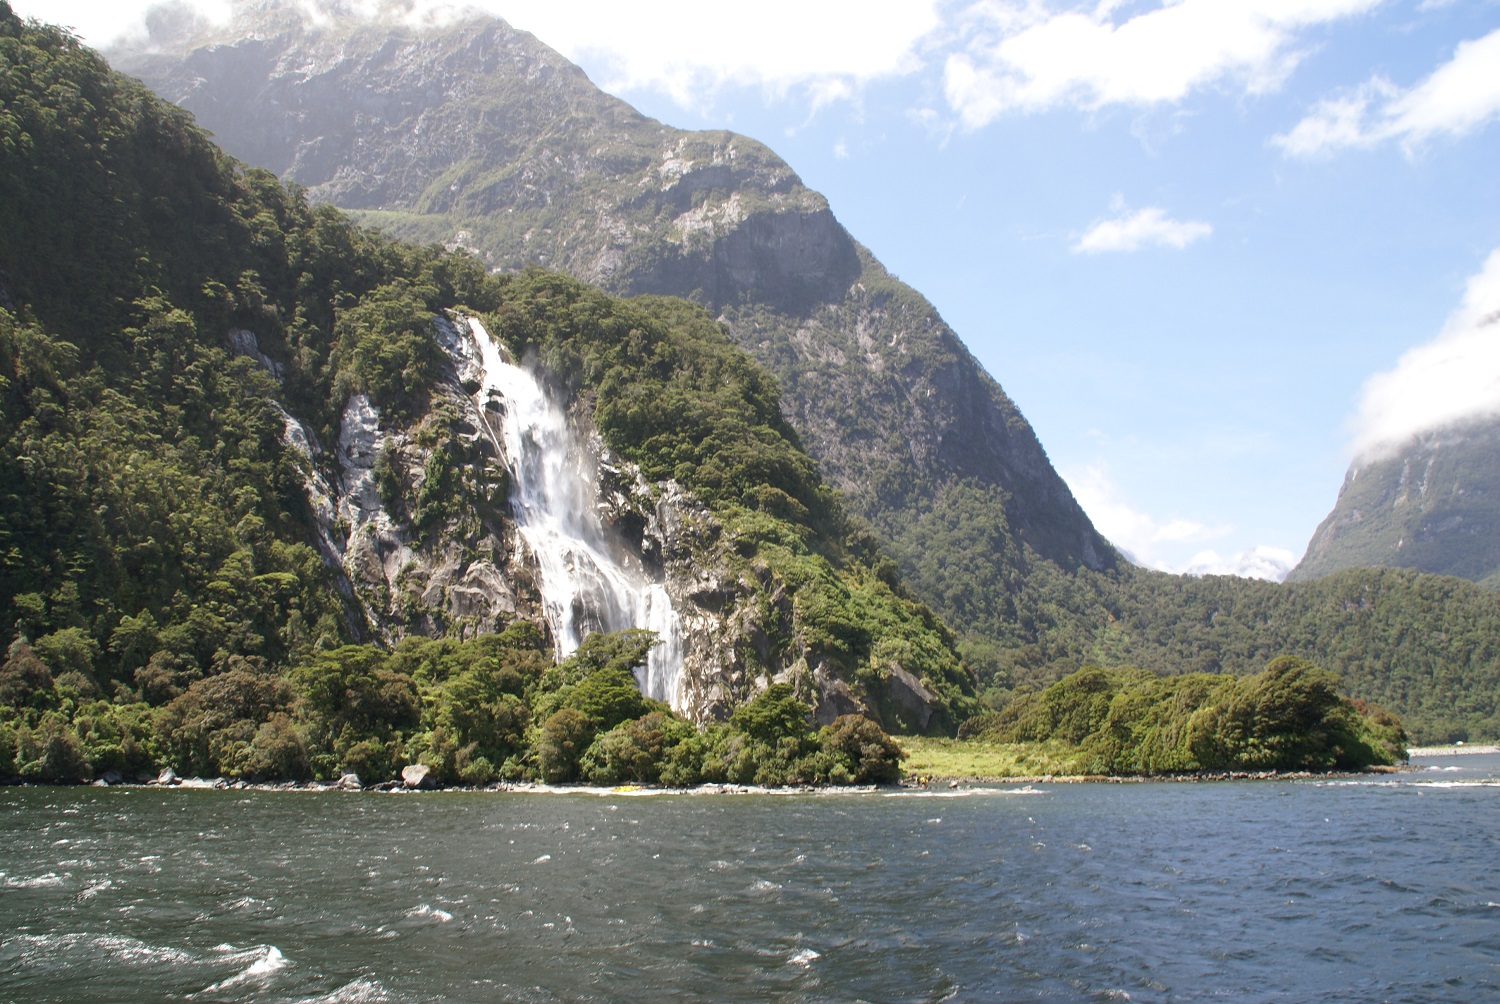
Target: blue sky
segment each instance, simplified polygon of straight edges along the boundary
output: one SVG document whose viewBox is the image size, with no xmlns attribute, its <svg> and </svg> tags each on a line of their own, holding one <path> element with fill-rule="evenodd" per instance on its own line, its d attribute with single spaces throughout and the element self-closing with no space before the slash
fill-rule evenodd
<svg viewBox="0 0 1500 1004">
<path fill-rule="evenodd" d="M 741 5 L 485 0 L 482 5 L 575 59 L 602 86 L 675 127 L 736 129 L 773 146 L 889 269 L 925 294 L 1030 418 L 1051 458 L 1103 532 L 1148 565 L 1175 570 L 1284 572 L 1332 505 L 1351 457 L 1372 455 L 1415 431 L 1473 413 L 1500 413 L 1500 204 L 1500 0 L 1201 0 L 1071 3 L 1060 0 L 808 0 Z M 99 46 L 140 25 L 144 4 L 14 0 L 19 12 L 71 24 Z M 225 16 L 218 2 L 197 4 L 210 16 Z"/>
</svg>

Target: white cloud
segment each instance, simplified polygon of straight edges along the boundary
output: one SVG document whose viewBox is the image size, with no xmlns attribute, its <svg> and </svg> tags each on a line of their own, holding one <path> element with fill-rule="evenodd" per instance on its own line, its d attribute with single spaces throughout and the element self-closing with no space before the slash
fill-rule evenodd
<svg viewBox="0 0 1500 1004">
<path fill-rule="evenodd" d="M 1201 542 L 1219 538 L 1234 530 L 1229 526 L 1212 527 L 1196 521 L 1180 518 L 1162 521 L 1131 506 L 1103 464 L 1095 463 L 1081 469 L 1063 472 L 1072 493 L 1098 529 L 1113 543 L 1134 555 L 1144 564 L 1169 570 L 1158 558 L 1161 543 Z"/>
<path fill-rule="evenodd" d="M 111 0 L 11 0 L 13 9 L 22 16 L 71 28 L 89 45 L 102 48 L 124 37 L 144 35 L 148 8 L 158 7 L 159 15 L 169 13 L 177 17 L 196 17 L 223 25 L 230 20 L 231 0 L 179 0 L 175 3 L 154 4 L 146 0 L 115 2 Z"/>
<path fill-rule="evenodd" d="M 221 27 L 231 23 L 238 9 L 260 7 L 254 0 L 11 0 L 13 8 L 23 15 L 74 28 L 85 42 L 97 48 L 145 42 L 149 36 L 168 37 L 209 27 Z M 313 23 L 325 23 L 337 17 L 355 17 L 417 26 L 451 20 L 475 9 L 478 5 L 436 0 L 282 0 Z"/>
<path fill-rule="evenodd" d="M 1469 279 L 1463 300 L 1433 341 L 1407 351 L 1392 370 L 1372 376 L 1365 382 L 1355 421 L 1354 454 L 1356 460 L 1376 457 L 1401 445 L 1415 434 L 1441 428 L 1467 419 L 1500 415 L 1500 248 L 1492 251 L 1479 272 Z"/>
<path fill-rule="evenodd" d="M 1236 527 L 1226 524 L 1213 525 L 1180 517 L 1159 519 L 1131 505 L 1102 462 L 1062 472 L 1071 490 L 1098 530 L 1138 565 L 1176 574 L 1227 574 L 1280 581 L 1295 564 L 1298 557 L 1286 548 L 1262 545 L 1225 556 L 1201 545 L 1233 535 Z"/>
<path fill-rule="evenodd" d="M 729 84 L 761 87 L 777 97 L 796 90 L 814 111 L 829 103 L 857 99 L 860 88 L 872 80 L 914 72 L 921 67 L 920 43 L 940 27 L 939 0 L 763 0 L 752 7 L 685 0 L 657 0 L 649 5 L 597 0 L 295 0 L 313 20 L 324 20 L 330 11 L 411 23 L 443 19 L 465 10 L 483 10 L 533 34 L 569 58 L 591 57 L 601 86 L 613 91 L 656 90 L 687 108 L 706 108 L 719 88 Z M 149 0 L 14 0 L 18 12 L 51 22 L 73 25 L 91 45 L 105 47 L 128 37 L 143 37 Z M 231 6 L 248 0 L 176 0 L 177 17 L 192 10 L 218 24 L 227 23 Z"/>
<path fill-rule="evenodd" d="M 1038 111 L 1064 105 L 1093 110 L 1111 104 L 1147 105 L 1180 101 L 1196 89 L 1228 83 L 1254 94 L 1277 88 L 1302 57 L 1300 32 L 1306 28 L 1372 10 L 1381 0 L 1165 0 L 1150 10 L 1116 22 L 1113 15 L 1120 4 L 1105 1 L 1091 8 L 1056 11 L 1034 0 L 1025 4 L 983 0 L 971 6 L 962 21 L 968 31 L 963 49 L 948 56 L 945 68 L 946 99 L 967 129 L 980 128 L 1008 111 Z"/>
<path fill-rule="evenodd" d="M 1225 557 L 1212 550 L 1206 550 L 1194 555 L 1183 570 L 1184 574 L 1197 576 L 1208 575 L 1229 575 L 1281 582 L 1298 561 L 1298 556 L 1288 549 L 1264 545 L 1260 545 Z"/>
<path fill-rule="evenodd" d="M 763 0 L 752 7 L 736 4 L 707 4 L 694 0 L 660 0 L 648 6 L 608 0 L 484 0 L 482 5 L 572 58 L 595 55 L 609 68 L 600 83 L 610 91 L 653 90 L 664 92 L 682 107 L 699 108 L 709 104 L 716 89 L 729 84 L 759 86 L 778 96 L 805 87 L 813 107 L 854 97 L 859 87 L 875 79 L 906 74 L 919 69 L 918 42 L 939 27 L 938 0 L 818 0 Z"/>
<path fill-rule="evenodd" d="M 1197 89 L 1219 86 L 1255 93 L 1277 87 L 1305 54 L 1307 29 L 1373 9 L 1384 0 L 1147 0 L 1144 4 L 1083 0 L 764 0 L 754 7 L 683 0 L 656 0 L 650 5 L 604 0 L 298 0 L 320 20 L 329 8 L 414 22 L 463 9 L 482 9 L 532 33 L 571 59 L 587 61 L 602 87 L 617 93 L 648 90 L 663 93 L 684 108 L 705 110 L 724 86 L 754 86 L 777 98 L 794 95 L 814 112 L 832 102 L 857 102 L 868 83 L 940 67 L 947 104 L 964 128 L 975 129 L 1008 112 L 1069 106 L 1092 109 L 1112 104 L 1148 105 L 1181 100 Z M 14 0 L 18 11 L 76 26 L 90 44 L 106 46 L 126 35 L 142 36 L 147 0 Z M 178 11 L 192 10 L 222 24 L 234 0 L 175 0 Z"/>
<path fill-rule="evenodd" d="M 1198 240 L 1208 237 L 1213 232 L 1210 224 L 1198 221 L 1181 221 L 1170 219 L 1162 208 L 1148 207 L 1127 215 L 1094 223 L 1071 248 L 1076 253 L 1095 254 L 1109 252 L 1133 252 L 1149 246 L 1163 246 L 1181 249 Z"/>
<path fill-rule="evenodd" d="M 1348 147 L 1370 147 L 1392 140 L 1400 142 L 1408 151 L 1438 136 L 1461 136 L 1477 129 L 1500 116 L 1500 28 L 1485 36 L 1458 44 L 1453 57 L 1412 89 L 1404 90 L 1378 76 L 1346 95 L 1325 100 L 1288 132 L 1271 141 L 1290 156 L 1311 157 Z"/>
</svg>

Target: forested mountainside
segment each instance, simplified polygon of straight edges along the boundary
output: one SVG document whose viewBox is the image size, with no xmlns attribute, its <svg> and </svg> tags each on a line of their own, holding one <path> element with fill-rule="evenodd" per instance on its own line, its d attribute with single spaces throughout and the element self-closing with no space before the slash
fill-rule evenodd
<svg viewBox="0 0 1500 1004">
<path fill-rule="evenodd" d="M 1346 568 L 1380 566 L 1409 568 L 1459 577 L 1500 589 L 1500 448 L 1500 419 L 1489 418 L 1420 433 L 1401 447 L 1351 465 L 1332 511 L 1315 532 L 1304 558 L 1288 577 L 1293 581 L 1310 579 Z"/>
<path fill-rule="evenodd" d="M 76 726 L 81 743 L 223 773 L 311 759 L 324 774 L 350 755 L 377 771 L 424 750 L 452 777 L 539 771 L 534 740 L 567 688 L 601 668 L 609 681 L 646 651 L 628 638 L 553 664 L 533 559 L 517 530 L 508 469 L 489 434 L 494 407 L 475 371 L 475 320 L 540 373 L 597 455 L 598 510 L 682 610 L 682 714 L 721 715 L 777 674 L 825 720 L 862 707 L 891 728 L 948 729 L 975 707 L 971 680 L 942 622 L 904 592 L 897 571 L 822 481 L 786 421 L 777 388 L 699 307 L 651 296 L 625 303 L 548 272 L 496 277 L 467 255 L 393 242 L 218 152 L 186 119 L 60 33 L 25 26 L 4 9 L 5 118 L 0 124 L 0 373 L 5 409 L 0 434 L 0 633 L 12 640 L 0 677 L 0 704 L 23 709 L 31 752 Z M 1463 582 L 1406 572 L 1348 572 L 1289 588 L 1225 578 L 1188 579 L 1125 568 L 1098 573 L 1034 560 L 1006 595 L 994 635 L 968 644 L 992 703 L 1093 662 L 1187 672 L 1257 672 L 1274 653 L 1297 653 L 1343 674 L 1351 692 L 1404 714 L 1420 740 L 1495 736 L 1500 597 Z M 966 570 L 963 545 L 990 510 L 978 490 L 927 520 L 917 562 L 950 603 L 977 602 L 983 570 Z M 804 739 L 763 777 L 829 776 Z M 763 768 L 740 736 L 738 752 L 702 753 L 744 780 Z M 601 741 L 629 722 L 584 714 Z"/>
<path fill-rule="evenodd" d="M 1035 566 L 1109 568 L 1118 561 L 1053 469 L 1025 418 L 921 295 L 892 277 L 837 222 L 825 201 L 763 144 L 731 133 L 678 131 L 646 118 L 594 86 L 580 70 L 528 34 L 483 15 L 425 30 L 346 19 L 311 20 L 283 4 L 238 4 L 239 19 L 224 33 L 153 40 L 153 49 L 113 54 L 119 65 L 194 113 L 230 153 L 276 172 L 393 234 L 472 248 L 491 268 L 514 270 L 529 262 L 559 268 L 618 294 L 678 294 L 703 304 L 781 383 L 783 408 L 825 476 L 871 524 L 913 586 L 963 635 L 1009 640 L 1017 617 L 1014 601 Z"/>
<path fill-rule="evenodd" d="M 1348 569 L 1311 581 L 1286 584 L 1224 576 L 1193 578 L 1133 569 L 1123 576 L 1094 573 L 1052 578 L 1036 584 L 1037 599 L 1026 624 L 1038 641 L 998 652 L 995 669 L 983 674 L 986 687 L 1036 690 L 1083 666 L 1138 666 L 1165 673 L 1257 673 L 1277 655 L 1294 654 L 1339 675 L 1348 693 L 1399 714 L 1415 743 L 1500 739 L 1500 594 L 1464 580 L 1403 569 Z M 991 693 L 989 704 L 1004 703 L 1006 693 Z"/>
<path fill-rule="evenodd" d="M 789 779 L 859 775 L 860 730 L 790 735 L 785 702 L 809 707 L 833 730 L 840 715 L 863 711 L 892 729 L 949 730 L 973 709 L 973 682 L 946 627 L 902 587 L 895 569 L 822 479 L 783 416 L 776 385 L 699 306 L 656 297 L 622 302 L 556 273 L 492 276 L 471 254 L 394 242 L 221 153 L 190 120 L 60 30 L 23 22 L 0 1 L 0 633 L 9 645 L 0 676 L 0 703 L 16 716 L 0 726 L 0 752 L 39 776 L 78 759 L 234 773 L 328 773 L 357 759 L 379 773 L 423 753 L 453 777 L 578 775 L 586 751 L 643 716 L 671 714 L 640 691 L 650 637 L 599 633 L 554 668 L 559 621 L 511 488 L 523 465 L 497 430 L 520 403 L 498 391 L 486 361 L 500 351 L 565 413 L 579 468 L 600 518 L 600 546 L 671 598 L 678 669 L 661 696 L 689 720 L 731 719 L 718 747 L 683 754 L 692 774 Z M 545 770 L 539 744 L 556 714 L 572 764 Z"/>
<path fill-rule="evenodd" d="M 826 202 L 765 146 L 735 134 L 683 132 L 645 118 L 593 86 L 582 72 L 529 35 L 483 16 L 425 31 L 327 19 L 317 26 L 270 0 L 238 5 L 239 20 L 226 32 L 153 38 L 151 49 L 117 53 L 117 61 L 193 112 L 236 155 L 283 172 L 316 199 L 332 201 L 388 231 L 474 250 L 489 268 L 512 271 L 532 262 L 558 267 L 619 293 L 676 293 L 697 300 L 779 379 L 782 408 L 830 482 L 842 489 L 913 589 L 952 625 L 991 703 L 1003 703 L 1016 687 L 1044 685 L 1087 663 L 1133 664 L 1169 672 L 1258 672 L 1275 653 L 1295 653 L 1342 672 L 1351 691 L 1404 714 L 1419 739 L 1499 736 L 1500 661 L 1484 634 L 1500 624 L 1495 597 L 1446 579 L 1360 570 L 1292 588 L 1229 578 L 1190 579 L 1130 567 L 1093 531 L 1014 406 L 919 294 L 895 280 L 837 224 Z"/>
</svg>

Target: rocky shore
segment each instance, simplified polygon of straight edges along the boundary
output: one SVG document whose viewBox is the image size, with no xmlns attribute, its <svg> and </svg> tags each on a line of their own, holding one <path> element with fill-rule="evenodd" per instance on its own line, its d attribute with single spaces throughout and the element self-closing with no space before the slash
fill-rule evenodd
<svg viewBox="0 0 1500 1004">
<path fill-rule="evenodd" d="M 294 781 L 256 782 L 239 779 L 180 777 L 169 768 L 154 776 L 126 777 L 114 770 L 91 782 L 93 787 L 179 788 L 186 790 L 226 790 L 408 793 L 434 791 L 459 792 L 494 792 L 639 796 L 666 794 L 710 795 L 715 794 L 846 794 L 876 792 L 950 792 L 963 789 L 1060 784 L 1119 784 L 1157 782 L 1190 783 L 1245 781 L 1325 780 L 1404 772 L 1411 767 L 1373 767 L 1361 772 L 1263 771 L 1209 771 L 1161 775 L 1128 775 L 934 776 L 908 777 L 897 785 L 830 786 L 798 785 L 774 788 L 752 785 L 709 783 L 683 788 L 630 784 L 617 786 L 555 785 L 533 782 L 496 782 L 481 786 L 443 785 L 434 781 L 424 764 L 405 767 L 401 778 L 367 785 L 356 775 L 348 772 L 335 781 Z M 1413 756 L 1500 752 L 1496 746 L 1413 748 Z M 15 778 L 0 782 L 11 785 L 30 784 Z"/>
</svg>

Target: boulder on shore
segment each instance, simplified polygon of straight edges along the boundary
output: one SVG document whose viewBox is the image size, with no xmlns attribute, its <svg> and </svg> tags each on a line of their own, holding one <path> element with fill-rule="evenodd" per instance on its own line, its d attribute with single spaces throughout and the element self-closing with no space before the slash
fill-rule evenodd
<svg viewBox="0 0 1500 1004">
<path fill-rule="evenodd" d="M 431 776 L 432 768 L 425 764 L 414 764 L 403 767 L 401 774 L 402 786 L 407 789 L 430 790 L 437 787 L 436 779 Z"/>
<path fill-rule="evenodd" d="M 356 773 L 350 772 L 344 772 L 340 777 L 337 783 L 338 788 L 344 790 L 362 790 L 363 786 L 359 777 Z"/>
</svg>

